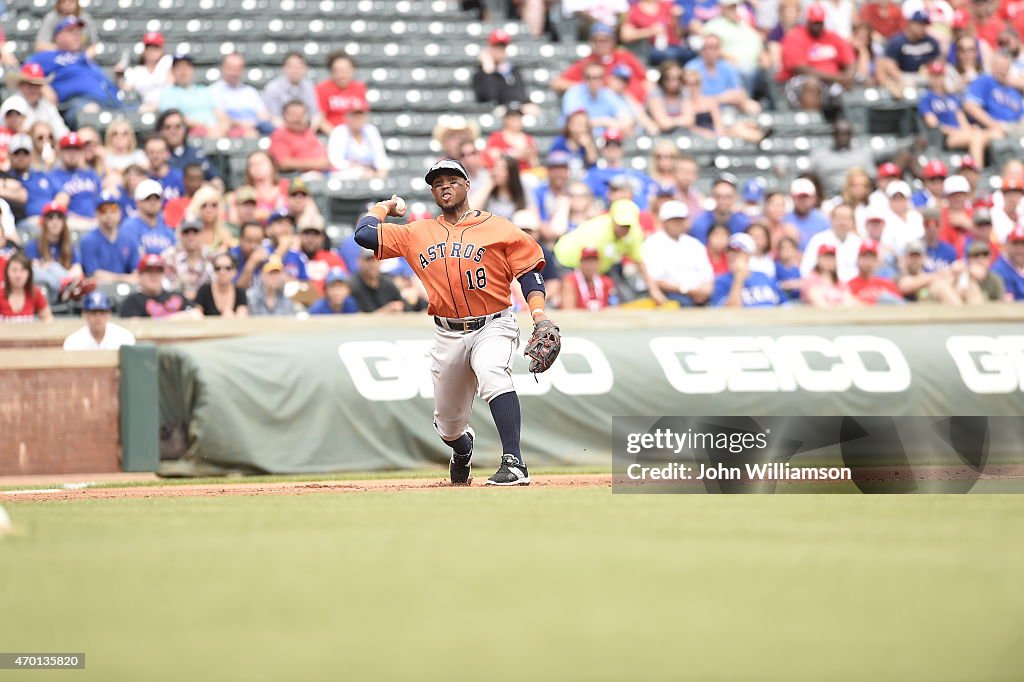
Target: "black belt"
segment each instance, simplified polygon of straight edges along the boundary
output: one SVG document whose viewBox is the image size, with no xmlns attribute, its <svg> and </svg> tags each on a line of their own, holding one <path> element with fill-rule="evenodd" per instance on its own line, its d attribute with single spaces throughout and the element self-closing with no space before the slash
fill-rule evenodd
<svg viewBox="0 0 1024 682">
<path fill-rule="evenodd" d="M 467 333 L 479 330 L 489 322 L 493 320 L 506 315 L 509 311 L 508 310 L 485 316 L 469 318 L 446 318 L 434 316 L 435 325 L 440 328 L 456 332 Z"/>
</svg>

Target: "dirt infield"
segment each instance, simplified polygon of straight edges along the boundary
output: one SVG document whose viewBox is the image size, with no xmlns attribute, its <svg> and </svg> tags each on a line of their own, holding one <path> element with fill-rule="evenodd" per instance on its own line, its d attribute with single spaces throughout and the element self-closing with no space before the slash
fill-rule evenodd
<svg viewBox="0 0 1024 682">
<path fill-rule="evenodd" d="M 304 482 L 286 482 L 253 484 L 244 482 L 216 484 L 178 484 L 174 485 L 68 489 L 58 488 L 42 490 L 0 491 L 0 501 L 7 503 L 95 499 L 129 499 L 163 497 L 213 497 L 247 495 L 297 495 L 331 493 L 384 492 L 439 489 L 455 489 L 447 480 L 421 478 L 417 479 L 392 479 Z M 561 475 L 533 476 L 530 488 L 556 488 L 611 487 L 611 474 L 575 474 Z M 481 479 L 472 487 L 497 489 L 493 486 L 484 486 Z"/>
</svg>

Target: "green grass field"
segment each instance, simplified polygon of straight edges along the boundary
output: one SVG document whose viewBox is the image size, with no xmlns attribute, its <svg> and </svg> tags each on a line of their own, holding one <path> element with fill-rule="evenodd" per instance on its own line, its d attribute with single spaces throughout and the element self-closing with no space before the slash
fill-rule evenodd
<svg viewBox="0 0 1024 682">
<path fill-rule="evenodd" d="M 1024 496 L 612 496 L 607 489 L 451 489 L 294 496 L 136 499 L 7 504 L 19 533 L 0 539 L 0 651 L 86 651 L 86 671 L 0 672 L 0 679 L 181 680 L 469 680 L 832 679 L 1019 680 L 1024 661 Z"/>
</svg>

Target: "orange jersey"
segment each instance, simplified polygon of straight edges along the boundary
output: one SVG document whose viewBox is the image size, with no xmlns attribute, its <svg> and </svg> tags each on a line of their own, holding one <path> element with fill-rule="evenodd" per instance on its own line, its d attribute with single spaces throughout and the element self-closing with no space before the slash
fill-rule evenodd
<svg viewBox="0 0 1024 682">
<path fill-rule="evenodd" d="M 377 259 L 403 256 L 427 289 L 429 304 L 427 313 L 448 318 L 478 317 L 502 311 L 511 306 L 511 285 L 513 280 L 546 265 L 539 243 L 508 220 L 484 211 L 474 210 L 453 226 L 440 215 L 435 219 L 418 220 L 405 225 L 384 223 L 381 209 L 373 209 L 370 213 L 379 219 Z"/>
</svg>

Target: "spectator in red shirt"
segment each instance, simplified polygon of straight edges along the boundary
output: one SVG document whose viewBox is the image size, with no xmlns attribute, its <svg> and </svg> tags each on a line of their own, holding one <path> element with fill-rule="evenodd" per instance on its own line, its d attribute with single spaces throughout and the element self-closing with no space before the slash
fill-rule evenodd
<svg viewBox="0 0 1024 682">
<path fill-rule="evenodd" d="M 633 75 L 628 88 L 632 95 L 641 102 L 645 101 L 649 87 L 644 66 L 632 53 L 625 49 L 617 47 L 613 28 L 603 24 L 595 24 L 590 31 L 591 54 L 570 65 L 552 84 L 553 89 L 561 95 L 574 84 L 583 83 L 583 73 L 586 66 L 592 63 L 598 63 L 605 67 L 606 79 L 610 79 L 613 69 L 620 64 L 627 66 Z"/>
<path fill-rule="evenodd" d="M 954 246 L 958 257 L 962 258 L 964 254 L 964 248 L 970 231 L 973 227 L 972 214 L 970 199 L 970 185 L 965 177 L 958 175 L 953 175 L 946 178 L 943 184 L 943 193 L 945 197 L 945 205 L 942 210 L 940 239 Z"/>
<path fill-rule="evenodd" d="M 366 100 L 366 84 L 355 79 L 355 65 L 353 59 L 343 52 L 337 51 L 328 55 L 327 64 L 330 74 L 328 78 L 315 86 L 320 110 L 323 116 L 321 130 L 328 134 L 337 126 L 342 124 L 354 104 Z"/>
<path fill-rule="evenodd" d="M 639 0 L 631 6 L 626 18 L 621 27 L 621 35 L 623 42 L 627 44 L 645 41 L 649 43 L 647 57 L 648 65 L 657 66 L 663 61 L 670 60 L 684 64 L 695 56 L 686 44 L 681 42 L 679 21 L 682 11 L 679 5 L 671 0 Z"/>
<path fill-rule="evenodd" d="M 522 105 L 518 102 L 512 102 L 507 105 L 502 121 L 502 129 L 489 134 L 486 144 L 486 151 L 495 158 L 505 155 L 511 156 L 517 160 L 521 171 L 525 171 L 539 166 L 538 151 L 537 144 L 533 136 L 523 131 L 523 114 Z"/>
<path fill-rule="evenodd" d="M 311 126 L 309 113 L 305 104 L 299 100 L 292 100 L 285 105 L 282 114 L 284 125 L 274 131 L 270 137 L 269 151 L 282 172 L 313 172 L 322 173 L 329 168 L 327 151 Z"/>
<path fill-rule="evenodd" d="M 600 274 L 598 249 L 591 247 L 584 247 L 581 251 L 579 268 L 565 276 L 562 288 L 563 294 L 562 307 L 568 309 L 581 309 L 595 311 L 603 309 L 615 304 L 615 290 L 613 280 L 607 275 Z"/>
<path fill-rule="evenodd" d="M 1004 20 L 996 13 L 991 0 L 973 0 L 970 5 L 971 16 L 975 34 L 993 48 L 997 48 L 999 36 L 1006 27 Z"/>
<path fill-rule="evenodd" d="M 886 304 L 901 304 L 905 302 L 902 295 L 894 281 L 875 275 L 878 259 L 878 243 L 870 239 L 863 241 L 859 249 L 858 263 L 858 275 L 846 283 L 852 294 L 862 303 L 867 305 Z"/>
<path fill-rule="evenodd" d="M 1019 35 L 1024 35 L 1024 0 L 1001 0 L 997 15 L 1004 20 L 1012 25 Z"/>
<path fill-rule="evenodd" d="M 878 0 L 865 3 L 861 10 L 860 18 L 861 22 L 869 25 L 872 31 L 878 34 L 884 39 L 888 39 L 901 31 L 904 25 L 904 19 L 900 5 L 901 3 L 890 0 Z"/>
<path fill-rule="evenodd" d="M 306 270 L 309 280 L 314 284 L 321 296 L 324 292 L 324 283 L 329 273 L 338 269 L 346 275 L 350 275 L 344 260 L 334 252 L 330 250 L 322 219 L 314 221 L 310 221 L 301 227 L 299 237 L 301 250 L 307 259 Z"/>
<path fill-rule="evenodd" d="M 42 321 L 51 321 L 53 317 L 45 296 L 39 288 L 34 286 L 31 261 L 22 253 L 15 253 L 7 262 L 4 272 L 3 286 L 0 290 L 0 322 L 29 322 L 37 318 Z"/>
<path fill-rule="evenodd" d="M 812 5 L 807 11 L 807 25 L 793 27 L 782 40 L 782 69 L 777 76 L 778 82 L 785 82 L 787 97 L 791 103 L 805 109 L 820 109 L 821 99 L 831 100 L 831 104 L 836 105 L 842 92 L 853 85 L 856 62 L 856 56 L 852 46 L 839 35 L 824 29 L 825 11 L 820 5 Z"/>
</svg>

